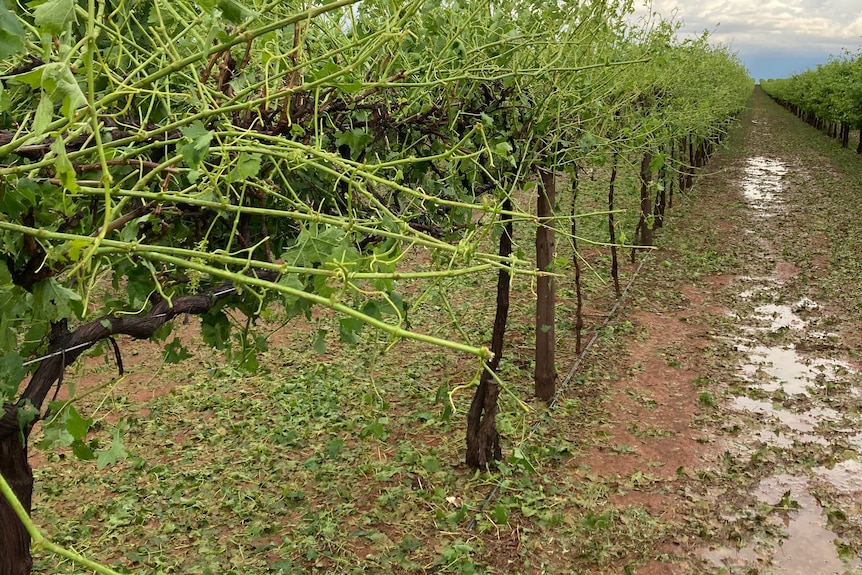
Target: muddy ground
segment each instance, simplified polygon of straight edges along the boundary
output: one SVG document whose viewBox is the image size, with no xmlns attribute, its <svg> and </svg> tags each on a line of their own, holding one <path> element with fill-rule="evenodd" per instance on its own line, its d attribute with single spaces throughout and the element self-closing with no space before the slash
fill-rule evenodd
<svg viewBox="0 0 862 575">
<path fill-rule="evenodd" d="M 758 90 L 726 149 L 715 156 L 698 181 L 695 192 L 676 209 L 671 227 L 662 233 L 661 245 L 619 321 L 630 322 L 642 337 L 628 348 L 628 359 L 613 368 L 621 375 L 605 403 L 610 415 L 606 440 L 581 459 L 596 475 L 629 477 L 641 470 L 655 479 L 640 487 L 630 485 L 613 496 L 616 501 L 646 506 L 675 526 L 636 573 L 760 573 L 816 575 L 862 573 L 862 412 L 861 272 L 862 228 L 854 212 L 862 205 L 862 160 L 776 106 Z"/>
</svg>

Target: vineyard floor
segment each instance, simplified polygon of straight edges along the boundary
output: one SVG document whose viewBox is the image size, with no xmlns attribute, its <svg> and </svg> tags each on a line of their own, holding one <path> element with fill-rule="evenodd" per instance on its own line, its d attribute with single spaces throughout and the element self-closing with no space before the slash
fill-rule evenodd
<svg viewBox="0 0 862 575">
<path fill-rule="evenodd" d="M 531 305 L 514 305 L 501 374 L 513 394 L 501 394 L 504 461 L 499 476 L 473 473 L 463 466 L 464 416 L 476 362 L 402 341 L 387 355 L 385 338 L 364 330 L 364 341 L 351 349 L 339 347 L 337 319 L 324 317 L 272 333 L 262 376 L 240 373 L 206 350 L 193 326 L 178 327 L 193 356 L 182 364 L 160 366 L 160 351 L 146 342 L 121 342 L 130 376 L 111 382 L 112 361 L 91 357 L 67 377 L 77 388 L 79 410 L 101 421 L 93 433 L 106 445 L 121 414 L 129 458 L 99 471 L 95 462 L 74 461 L 69 450 L 31 453 L 36 479 L 34 518 L 55 541 L 127 573 L 442 573 L 831 574 L 862 573 L 862 321 L 862 230 L 856 213 L 862 196 L 862 158 L 797 120 L 758 91 L 726 144 L 700 172 L 692 192 L 680 197 L 618 313 L 599 336 L 548 418 L 536 402 L 526 418 L 511 396 L 530 397 Z M 421 290 L 405 295 L 449 310 L 467 332 L 489 336 L 493 306 L 477 303 L 493 276 L 469 285 L 453 284 L 449 300 Z M 561 290 L 559 366 L 561 381 L 576 358 L 563 317 L 571 317 L 571 293 Z M 588 302 L 588 329 L 598 327 L 613 301 L 606 286 Z M 35 573 L 69 573 L 69 564 L 38 554 Z M 497 476 L 503 480 L 495 499 L 479 511 Z M 326 333 L 325 348 L 309 353 L 314 334 Z M 636 269 L 626 262 L 624 280 Z"/>
<path fill-rule="evenodd" d="M 623 318 L 634 326 L 638 341 L 628 344 L 608 398 L 607 442 L 582 459 L 596 476 L 620 478 L 620 487 L 611 500 L 644 506 L 670 525 L 665 544 L 646 552 L 655 559 L 634 570 L 638 573 L 724 573 L 827 574 L 862 573 L 862 380 L 862 268 L 858 254 L 862 246 L 862 230 L 853 213 L 862 192 L 862 159 L 801 122 L 757 91 L 727 149 L 716 155 L 662 237 L 662 245 Z"/>
</svg>

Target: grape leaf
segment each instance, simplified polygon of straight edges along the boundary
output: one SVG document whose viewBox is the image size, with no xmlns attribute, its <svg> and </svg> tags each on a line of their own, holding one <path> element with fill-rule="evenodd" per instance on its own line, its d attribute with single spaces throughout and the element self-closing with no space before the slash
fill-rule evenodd
<svg viewBox="0 0 862 575">
<path fill-rule="evenodd" d="M 202 334 L 204 342 L 217 349 L 225 349 L 229 346 L 230 323 L 227 317 L 221 310 L 209 312 L 201 315 L 202 321 Z"/>
<path fill-rule="evenodd" d="M 50 449 L 56 447 L 65 447 L 71 445 L 75 440 L 61 422 L 54 422 L 47 425 L 43 426 L 43 438 L 38 445 L 40 449 Z"/>
<path fill-rule="evenodd" d="M 18 348 L 17 334 L 13 326 L 17 325 L 17 321 L 11 320 L 7 317 L 0 319 L 0 350 L 13 350 Z M 0 391 L 0 398 L 4 394 Z"/>
<path fill-rule="evenodd" d="M 337 146 L 348 146 L 350 151 L 350 158 L 356 160 L 360 156 L 368 144 L 373 140 L 373 136 L 364 129 L 358 128 L 354 128 L 337 134 L 335 142 Z"/>
<path fill-rule="evenodd" d="M 29 400 L 25 400 L 24 406 L 19 406 L 17 413 L 18 426 L 22 429 L 32 424 L 40 414 L 39 410 L 36 409 Z"/>
<path fill-rule="evenodd" d="M 153 272 L 152 264 L 144 260 L 136 263 L 134 267 L 129 268 L 125 273 L 127 278 L 126 291 L 129 301 L 129 306 L 134 309 L 139 309 L 147 302 L 151 294 L 156 288 Z"/>
<path fill-rule="evenodd" d="M 54 104 L 50 96 L 46 93 L 42 92 L 34 117 L 31 130 L 34 135 L 38 135 L 44 132 L 50 123 L 53 117 Z"/>
<path fill-rule="evenodd" d="M 68 414 L 65 423 L 66 429 L 75 440 L 82 441 L 86 436 L 93 422 L 93 419 L 84 419 L 75 409 L 71 404 L 68 408 Z"/>
<path fill-rule="evenodd" d="M 197 168 L 206 156 L 208 152 L 213 135 L 212 131 L 208 131 L 201 121 L 197 120 L 191 125 L 181 129 L 184 139 L 189 140 L 179 148 L 184 161 L 189 168 Z"/>
<path fill-rule="evenodd" d="M 235 166 L 228 175 L 228 182 L 232 182 L 241 181 L 256 176 L 260 170 L 262 157 L 261 154 L 253 153 L 247 153 L 243 152 L 238 156 Z"/>
<path fill-rule="evenodd" d="M 98 451 L 96 465 L 99 470 L 128 456 L 128 454 L 124 447 L 121 430 L 117 427 L 114 432 L 113 440 L 108 450 Z"/>
<path fill-rule="evenodd" d="M 295 274 L 287 274 L 280 279 L 278 284 L 298 291 L 304 291 L 304 285 Z M 281 292 L 284 304 L 288 310 L 294 307 L 300 299 L 300 296 L 288 293 Z"/>
<path fill-rule="evenodd" d="M 326 449 L 327 455 L 329 459 L 334 459 L 338 457 L 342 453 L 344 446 L 344 440 L 337 438 L 332 440 L 327 444 Z"/>
<path fill-rule="evenodd" d="M 320 355 L 324 355 L 326 352 L 326 345 L 325 340 L 326 330 L 322 329 L 317 329 L 313 343 L 313 350 Z"/>
<path fill-rule="evenodd" d="M 231 22 L 236 23 L 241 23 L 245 18 L 257 16 L 257 13 L 251 10 L 236 0 L 217 0 L 218 8 L 221 10 L 224 17 Z"/>
<path fill-rule="evenodd" d="M 0 397 L 7 401 L 11 401 L 17 393 L 20 384 L 23 379 L 26 372 L 23 366 L 23 359 L 18 353 L 13 351 L 4 354 L 0 359 Z"/>
<path fill-rule="evenodd" d="M 45 64 L 42 76 L 42 87 L 51 97 L 53 102 L 61 101 L 61 111 L 67 118 L 71 119 L 76 109 L 86 104 L 87 100 L 70 67 L 61 63 Z"/>
<path fill-rule="evenodd" d="M 73 193 L 77 192 L 79 188 L 77 181 L 77 176 L 73 166 L 66 153 L 65 144 L 62 138 L 57 138 L 51 145 L 51 149 L 54 153 L 56 158 L 55 163 L 54 162 L 56 174 L 59 178 L 62 185 L 68 190 Z"/>
<path fill-rule="evenodd" d="M 80 440 L 77 439 L 72 442 L 71 446 L 74 454 L 78 459 L 85 461 L 93 460 L 95 457 L 94 453 L 91 447 L 87 444 Z"/>
<path fill-rule="evenodd" d="M 508 514 L 506 508 L 503 504 L 498 504 L 494 508 L 491 514 L 491 517 L 495 524 L 500 525 L 508 525 Z"/>
<path fill-rule="evenodd" d="M 364 326 L 364 322 L 359 319 L 351 317 L 346 318 L 341 318 L 339 321 L 339 333 L 340 339 L 343 343 L 352 344 L 356 344 L 360 342 L 359 334 Z"/>
<path fill-rule="evenodd" d="M 0 2 L 0 59 L 6 59 L 20 52 L 24 51 L 25 47 L 24 41 L 25 33 L 24 29 L 19 19 L 9 10 L 4 2 Z"/>
<path fill-rule="evenodd" d="M 283 253 L 283 259 L 287 264 L 304 267 L 310 267 L 328 260 L 335 250 L 344 239 L 344 232 L 340 229 L 333 227 L 316 225 L 312 224 L 301 231 L 294 245 Z"/>
<path fill-rule="evenodd" d="M 33 309 L 35 317 L 51 321 L 55 321 L 72 317 L 74 302 L 81 302 L 81 296 L 75 292 L 61 285 L 53 277 L 37 283 L 33 289 Z"/>
<path fill-rule="evenodd" d="M 35 7 L 33 14 L 35 23 L 41 30 L 52 35 L 58 35 L 63 32 L 67 24 L 75 21 L 74 4 L 74 0 L 49 0 Z"/>
<path fill-rule="evenodd" d="M 260 364 L 254 352 L 246 354 L 239 363 L 239 368 L 249 373 L 256 373 L 260 367 Z"/>
<path fill-rule="evenodd" d="M 179 338 L 175 337 L 170 343 L 165 346 L 165 363 L 178 363 L 183 360 L 190 358 L 192 355 L 187 348 L 183 346 Z"/>
</svg>

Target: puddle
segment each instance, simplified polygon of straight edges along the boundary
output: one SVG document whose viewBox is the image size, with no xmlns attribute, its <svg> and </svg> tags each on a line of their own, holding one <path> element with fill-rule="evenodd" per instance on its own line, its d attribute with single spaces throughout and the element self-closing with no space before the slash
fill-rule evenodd
<svg viewBox="0 0 862 575">
<path fill-rule="evenodd" d="M 749 300 L 759 294 L 772 291 L 782 286 L 784 282 L 776 277 L 760 276 L 739 276 L 737 279 L 738 282 L 748 285 L 747 289 L 743 290 L 739 293 L 739 297 L 744 300 Z M 745 230 L 752 233 L 752 230 Z M 766 248 L 770 250 L 771 248 Z"/>
<path fill-rule="evenodd" d="M 753 573 L 791 575 L 843 575 L 862 566 L 858 559 L 845 564 L 838 553 L 836 534 L 828 529 L 823 509 L 810 490 L 810 481 L 822 482 L 839 494 L 862 494 L 862 463 L 850 459 L 831 467 L 816 467 L 810 470 L 816 479 L 786 474 L 776 475 L 762 480 L 751 493 L 759 502 L 787 509 L 774 511 L 765 521 L 787 535 L 771 546 L 768 540 L 753 542 L 739 550 L 723 546 L 701 552 L 703 558 L 729 573 Z M 816 313 L 820 306 L 812 300 L 804 297 L 792 304 L 772 303 L 757 306 L 748 317 L 738 317 L 745 335 L 735 338 L 736 349 L 746 355 L 739 372 L 755 388 L 768 392 L 782 391 L 789 396 L 797 396 L 797 401 L 811 396 L 813 389 L 837 381 L 854 372 L 848 362 L 802 354 L 793 343 L 779 346 L 764 345 L 757 339 L 772 333 L 785 330 L 790 338 L 810 337 L 818 334 L 807 334 L 808 320 L 801 317 L 799 313 Z M 761 444 L 788 451 L 798 444 L 810 444 L 830 449 L 830 441 L 819 431 L 824 424 L 842 420 L 841 412 L 827 407 L 813 406 L 803 411 L 791 411 L 772 401 L 736 396 L 728 403 L 731 409 L 758 415 L 758 424 L 744 432 L 731 444 L 738 454 L 754 453 Z M 748 283 L 740 295 L 743 300 L 755 298 L 775 299 L 782 284 L 772 279 L 756 284 Z M 862 432 L 845 438 L 848 443 L 862 449 Z M 834 425 L 826 425 L 827 430 L 834 431 Z M 854 433 L 852 429 L 840 432 Z"/>
<path fill-rule="evenodd" d="M 782 347 L 771 347 L 759 345 L 751 347 L 741 344 L 736 347 L 748 354 L 748 362 L 740 367 L 741 372 L 758 388 L 768 392 L 782 390 L 789 395 L 807 394 L 810 387 L 836 381 L 842 376 L 852 372 L 851 364 L 838 360 L 812 358 L 801 355 L 792 344 Z"/>
<path fill-rule="evenodd" d="M 838 492 L 844 494 L 858 493 L 862 491 L 862 462 L 855 460 L 847 460 L 836 464 L 833 468 L 821 467 L 817 467 L 812 469 L 816 476 L 826 481 Z"/>
<path fill-rule="evenodd" d="M 784 523 L 787 536 L 775 551 L 772 558 L 772 567 L 774 572 L 786 575 L 844 575 L 848 569 L 859 565 L 858 560 L 847 565 L 839 558 L 834 542 L 837 536 L 826 528 L 826 519 L 819 503 L 810 493 L 808 479 L 785 474 L 781 474 L 764 479 L 753 492 L 759 501 L 776 506 L 788 506 L 788 511 Z"/>
<path fill-rule="evenodd" d="M 857 452 L 862 452 L 862 433 L 856 433 L 845 437 L 848 444 L 856 448 Z M 842 431 L 852 433 L 854 430 L 840 430 Z M 854 395 L 858 395 L 858 393 Z"/>
<path fill-rule="evenodd" d="M 799 330 L 803 329 L 807 326 L 807 322 L 794 313 L 792 306 L 786 305 L 767 304 L 759 306 L 755 310 L 755 316 L 764 321 L 772 321 L 768 329 L 772 331 L 776 331 L 782 329 L 792 329 Z"/>
<path fill-rule="evenodd" d="M 827 408 L 815 408 L 799 414 L 780 408 L 775 408 L 770 401 L 758 400 L 739 396 L 730 404 L 740 410 L 772 416 L 794 431 L 805 433 L 813 432 L 817 427 L 819 421 L 836 421 L 840 417 L 837 411 Z"/>
<path fill-rule="evenodd" d="M 701 553 L 702 558 L 710 562 L 719 568 L 726 569 L 730 568 L 730 573 L 736 573 L 733 567 L 748 567 L 761 561 L 756 550 L 751 547 L 744 547 L 738 550 L 723 546 L 713 549 L 704 550 Z M 747 573 L 752 571 L 747 569 L 738 571 L 740 573 Z M 760 573 L 760 569 L 756 569 L 755 572 Z"/>
<path fill-rule="evenodd" d="M 769 327 L 747 327 L 746 329 L 777 331 L 782 329 L 803 330 L 807 327 L 809 322 L 798 315 L 800 313 L 813 311 L 819 309 L 819 305 L 811 299 L 804 297 L 791 305 L 783 304 L 766 304 L 755 307 L 753 319 L 764 323 L 769 322 Z M 744 300 L 749 300 L 758 294 L 775 290 L 773 287 L 761 285 L 762 286 L 754 286 L 739 293 L 739 297 Z"/>
<path fill-rule="evenodd" d="M 801 311 L 813 311 L 819 309 L 819 304 L 807 297 L 804 297 L 799 300 L 793 305 L 793 311 L 797 313 Z"/>
<path fill-rule="evenodd" d="M 828 340 L 838 344 L 840 338 L 839 334 L 833 332 L 813 331 L 809 331 L 807 335 L 813 339 L 824 340 Z"/>
<path fill-rule="evenodd" d="M 753 528 L 751 540 L 741 540 L 742 549 L 721 545 L 700 551 L 701 557 L 720 568 L 722 573 L 756 573 L 776 575 L 844 575 L 850 572 L 858 573 L 862 563 L 858 558 L 846 563 L 839 555 L 839 548 L 846 543 L 828 528 L 827 514 L 811 490 L 840 495 L 839 501 L 858 503 L 862 495 L 862 464 L 851 450 L 851 458 L 831 466 L 813 467 L 793 457 L 800 444 L 807 444 L 802 453 L 847 453 L 848 444 L 862 454 L 862 424 L 851 411 L 833 409 L 833 395 L 859 392 L 848 383 L 854 371 L 848 362 L 817 356 L 823 352 L 838 349 L 838 337 L 827 331 L 815 331 L 821 321 L 819 304 L 806 296 L 790 303 L 785 290 L 799 270 L 781 259 L 780 252 L 756 226 L 750 229 L 752 245 L 761 248 L 765 264 L 775 265 L 771 277 L 740 276 L 738 298 L 747 304 L 727 311 L 742 330 L 731 341 L 743 358 L 738 372 L 751 388 L 769 393 L 784 392 L 778 396 L 790 409 L 773 400 L 734 396 L 727 405 L 731 411 L 752 414 L 749 425 L 728 442 L 728 452 L 734 457 L 751 458 L 765 445 L 783 454 L 759 462 L 787 461 L 780 473 L 761 480 L 749 493 L 760 503 L 775 507 L 772 511 L 732 509 L 723 519 L 729 524 L 740 523 L 737 533 Z M 782 210 L 786 165 L 780 161 L 760 156 L 748 158 L 740 181 L 743 195 L 755 218 L 767 218 Z M 747 526 L 754 516 L 764 525 Z"/>
<path fill-rule="evenodd" d="M 741 183 L 744 196 L 748 204 L 764 216 L 770 215 L 782 201 L 776 196 L 783 190 L 782 178 L 787 172 L 787 166 L 781 161 L 760 156 L 748 158 L 744 171 L 744 177 Z"/>
<path fill-rule="evenodd" d="M 762 430 L 752 434 L 752 438 L 767 444 L 785 448 L 791 447 L 794 440 L 804 443 L 812 443 L 827 446 L 828 442 L 822 437 L 814 433 L 821 421 L 836 421 L 841 417 L 837 411 L 827 408 L 813 408 L 802 413 L 797 413 L 784 409 L 775 407 L 770 401 L 752 399 L 744 396 L 737 396 L 730 403 L 730 407 L 736 410 L 762 415 L 766 418 L 774 418 L 782 425 L 789 429 L 790 434 L 779 428 Z"/>
<path fill-rule="evenodd" d="M 741 366 L 740 370 L 755 386 L 768 392 L 782 390 L 789 395 L 808 394 L 808 389 L 816 385 L 835 381 L 841 377 L 853 372 L 849 362 L 811 357 L 799 353 L 794 344 L 780 346 L 748 345 L 756 340 L 739 337 L 737 349 L 748 354 L 747 363 Z M 804 312 L 814 312 L 819 309 L 819 304 L 806 296 L 791 304 L 766 304 L 757 306 L 750 318 L 736 317 L 742 321 L 749 321 L 759 325 L 743 325 L 742 329 L 753 336 L 758 333 L 768 332 L 791 331 L 804 333 L 810 322 L 797 315 Z M 754 294 L 776 290 L 775 285 L 761 285 L 748 288 L 739 294 L 744 299 L 750 299 Z M 812 331 L 808 335 L 815 339 L 830 339 L 836 334 Z"/>
<path fill-rule="evenodd" d="M 786 536 L 773 551 L 767 567 L 762 553 L 758 553 L 756 541 L 749 541 L 745 547 L 738 549 L 722 546 L 700 552 L 703 558 L 729 573 L 753 573 L 781 575 L 844 575 L 862 565 L 858 559 L 845 563 L 839 556 L 835 545 L 836 535 L 827 528 L 827 520 L 817 499 L 811 494 L 808 479 L 786 474 L 780 474 L 763 479 L 751 493 L 760 502 L 777 508 L 764 521 L 784 530 Z"/>
</svg>

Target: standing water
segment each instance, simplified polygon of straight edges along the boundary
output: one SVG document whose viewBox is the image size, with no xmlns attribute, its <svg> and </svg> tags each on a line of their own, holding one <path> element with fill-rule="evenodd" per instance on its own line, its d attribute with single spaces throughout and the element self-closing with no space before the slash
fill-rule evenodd
<svg viewBox="0 0 862 575">
<path fill-rule="evenodd" d="M 807 296 L 789 303 L 781 300 L 785 280 L 775 272 L 769 277 L 741 278 L 740 311 L 731 313 L 743 335 L 735 339 L 735 348 L 743 354 L 738 376 L 752 397 L 740 394 L 728 403 L 729 410 L 752 416 L 755 422 L 728 443 L 728 453 L 737 458 L 761 458 L 765 450 L 785 450 L 788 454 L 800 446 L 828 450 L 837 442 L 862 445 L 861 421 L 842 430 L 845 414 L 827 406 L 812 404 L 815 397 L 827 396 L 831 385 L 847 387 L 855 374 L 848 362 L 816 356 L 800 351 L 798 343 L 806 338 L 834 339 L 834 334 L 811 331 L 819 320 L 820 306 Z M 782 470 L 759 481 L 748 495 L 754 504 L 772 509 L 765 521 L 784 534 L 779 543 L 771 547 L 768 539 L 744 542 L 740 549 L 721 547 L 704 552 L 704 557 L 725 572 L 815 575 L 842 575 L 855 572 L 862 564 L 857 558 L 846 562 L 838 554 L 839 537 L 830 529 L 818 495 L 823 489 L 840 494 L 862 492 L 862 463 L 850 458 L 831 466 L 815 467 L 796 474 Z M 753 214 L 754 220 L 773 217 L 783 210 L 784 177 L 788 171 L 787 165 L 776 159 L 758 156 L 747 159 L 740 184 L 743 195 Z M 778 263 L 780 257 L 769 241 L 752 230 L 758 244 L 763 246 L 765 256 Z M 749 510 L 739 510 L 725 519 L 733 523 L 753 513 Z"/>
<path fill-rule="evenodd" d="M 781 203 L 780 194 L 783 186 L 782 179 L 787 171 L 787 166 L 778 160 L 758 156 L 747 159 L 747 164 L 744 170 L 745 176 L 742 182 L 742 188 L 744 196 L 749 205 L 764 216 L 769 216 L 775 211 L 776 205 Z"/>
</svg>

